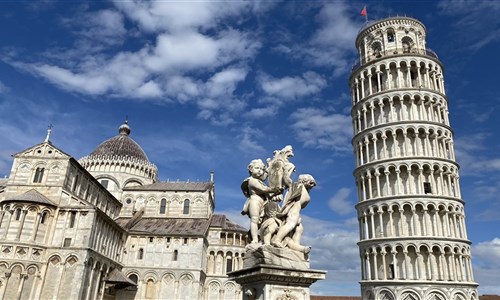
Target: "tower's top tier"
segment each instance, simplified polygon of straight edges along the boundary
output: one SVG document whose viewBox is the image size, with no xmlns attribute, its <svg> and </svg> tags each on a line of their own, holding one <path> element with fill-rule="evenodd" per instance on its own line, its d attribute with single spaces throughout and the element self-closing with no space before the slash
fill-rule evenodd
<svg viewBox="0 0 500 300">
<path fill-rule="evenodd" d="M 409 17 L 390 17 L 384 19 L 370 22 L 365 25 L 360 31 L 356 39 L 356 47 L 359 51 L 361 64 L 387 56 L 416 53 L 414 54 L 430 55 L 426 49 L 425 41 L 426 33 L 426 27 L 419 21 Z M 436 56 L 432 51 L 431 56 Z"/>
</svg>

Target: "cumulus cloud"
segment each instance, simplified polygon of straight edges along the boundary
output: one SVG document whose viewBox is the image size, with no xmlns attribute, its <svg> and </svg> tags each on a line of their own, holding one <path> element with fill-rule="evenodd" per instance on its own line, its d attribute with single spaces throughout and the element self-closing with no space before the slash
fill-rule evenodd
<svg viewBox="0 0 500 300">
<path fill-rule="evenodd" d="M 349 199 L 349 198 L 351 194 L 351 189 L 347 188 L 342 188 L 337 191 L 337 192 L 329 201 L 328 203 L 330 208 L 336 213 L 341 215 L 345 215 L 353 212 L 353 205 Z"/>
<path fill-rule="evenodd" d="M 500 272 L 497 271 L 500 269 L 500 237 L 496 237 L 489 241 L 485 241 L 472 246 L 472 250 L 474 269 L 474 273 L 476 281 L 481 282 L 480 290 L 482 293 L 493 294 L 500 294 L 500 288 L 497 283 L 500 282 Z"/>
<path fill-rule="evenodd" d="M 264 73 L 260 75 L 258 80 L 261 88 L 268 96 L 270 96 L 281 99 L 295 99 L 316 94 L 326 87 L 327 83 L 325 79 L 320 75 L 314 72 L 309 71 L 298 77 L 286 76 L 282 78 L 276 78 Z"/>
<path fill-rule="evenodd" d="M 288 53 L 299 60 L 305 60 L 315 66 L 326 67 L 333 70 L 333 75 L 338 76 L 344 74 L 348 71 L 354 59 L 356 53 L 354 43 L 356 37 L 359 30 L 363 25 L 358 18 L 354 18 L 353 12 L 358 10 L 354 10 L 347 1 L 336 1 L 333 3 L 325 3 L 314 20 L 319 24 L 319 28 L 314 32 L 310 38 L 305 40 L 303 44 L 293 45 L 280 44 L 273 49 L 282 53 Z"/>
<path fill-rule="evenodd" d="M 316 108 L 301 108 L 294 112 L 291 116 L 293 123 L 291 126 L 296 135 L 298 140 L 304 144 L 304 146 L 322 149 L 331 149 L 340 153 L 353 150 L 350 145 L 350 140 L 352 136 L 352 126 L 350 116 L 341 114 L 333 113 L 330 114 L 324 110 Z"/>
<path fill-rule="evenodd" d="M 131 19 L 137 23 L 142 30 L 150 32 L 167 31 L 180 31 L 188 29 L 207 29 L 215 27 L 221 19 L 229 17 L 235 17 L 244 12 L 252 8 L 253 3 L 244 1 L 232 2 L 230 6 L 226 2 L 208 1 L 186 2 L 144 1 L 119 1 L 115 0 L 113 4 Z"/>
<path fill-rule="evenodd" d="M 229 5 L 221 2 L 203 2 L 190 3 L 147 1 L 115 1 L 116 9 L 106 9 L 94 12 L 80 12 L 75 19 L 68 19 L 64 21 L 66 25 L 80 27 L 74 31 L 80 38 L 71 48 L 56 47 L 43 53 L 43 59 L 34 62 L 21 58 L 9 58 L 8 62 L 12 65 L 46 80 L 62 89 L 75 93 L 96 97 L 135 99 L 165 102 L 193 103 L 199 107 L 198 117 L 219 125 L 226 125 L 234 122 L 234 118 L 245 106 L 245 101 L 235 95 L 238 85 L 244 81 L 249 71 L 248 65 L 262 46 L 253 32 L 245 32 L 227 26 L 228 22 L 248 10 L 257 11 L 265 9 L 250 2 L 240 2 Z M 120 43 L 124 37 L 140 44 L 134 50 L 106 51 L 99 45 Z M 124 26 L 131 21 L 147 33 L 137 31 L 133 34 Z"/>
</svg>

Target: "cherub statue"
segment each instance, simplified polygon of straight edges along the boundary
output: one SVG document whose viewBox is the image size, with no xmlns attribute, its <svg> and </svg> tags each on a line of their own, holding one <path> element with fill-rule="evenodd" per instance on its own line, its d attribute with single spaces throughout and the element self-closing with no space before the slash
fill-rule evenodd
<svg viewBox="0 0 500 300">
<path fill-rule="evenodd" d="M 302 246 L 300 243 L 303 231 L 303 227 L 301 223 L 300 212 L 310 201 L 309 191 L 316 185 L 314 178 L 308 174 L 303 174 L 299 176 L 298 181 L 292 184 L 285 198 L 280 212 L 275 216 L 282 221 L 277 231 L 276 235 L 272 237 L 271 244 L 281 248 L 285 247 L 306 253 L 310 252 L 310 246 Z"/>
<path fill-rule="evenodd" d="M 264 182 L 267 177 L 266 167 L 265 166 L 261 159 L 255 159 L 250 162 L 248 169 L 250 176 L 244 180 L 241 186 L 242 191 L 247 198 L 241 213 L 250 217 L 251 222 L 250 227 L 251 243 L 258 243 L 258 238 L 259 228 L 263 215 L 263 207 L 265 202 L 276 193 L 281 193 L 282 191 L 278 188 L 269 188 Z"/>
</svg>

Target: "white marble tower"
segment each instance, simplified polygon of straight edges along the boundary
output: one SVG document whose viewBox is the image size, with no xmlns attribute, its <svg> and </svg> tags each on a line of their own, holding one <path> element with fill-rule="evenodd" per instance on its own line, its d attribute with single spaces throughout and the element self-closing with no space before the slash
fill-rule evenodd
<svg viewBox="0 0 500 300">
<path fill-rule="evenodd" d="M 359 62 L 353 67 L 349 82 L 352 95 L 352 113 L 354 132 L 353 143 L 356 167 L 354 172 L 358 193 L 357 209 L 360 231 L 359 245 L 362 268 L 361 288 L 362 299 L 401 300 L 460 300 L 477 299 L 477 285 L 474 281 L 470 256 L 470 242 L 467 238 L 465 223 L 464 202 L 461 198 L 458 171 L 453 144 L 453 132 L 448 119 L 448 100 L 444 90 L 443 67 L 436 54 L 425 46 L 426 28 L 419 20 L 406 17 L 393 17 L 372 22 L 363 27 L 357 36 L 356 43 L 360 58 Z"/>
</svg>

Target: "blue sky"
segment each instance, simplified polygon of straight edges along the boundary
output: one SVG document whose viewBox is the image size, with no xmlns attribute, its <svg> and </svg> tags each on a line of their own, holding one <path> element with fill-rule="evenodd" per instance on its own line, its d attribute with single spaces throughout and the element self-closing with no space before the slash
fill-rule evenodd
<svg viewBox="0 0 500 300">
<path fill-rule="evenodd" d="M 356 55 L 354 39 L 365 20 L 359 13 L 366 3 L 370 20 L 399 15 L 416 17 L 427 26 L 427 45 L 437 53 L 445 69 L 445 81 L 458 161 L 461 165 L 460 176 L 463 198 L 466 202 L 468 235 L 473 244 L 473 262 L 480 293 L 500 293 L 500 139 L 496 134 L 499 127 L 494 114 L 499 112 L 500 97 L 497 92 L 500 42 L 500 1 L 254 1 L 211 2 L 59 1 L 1 1 L 0 6 L 0 154 L 0 176 L 9 175 L 12 154 L 42 141 L 45 137 L 47 125 L 54 124 L 52 143 L 78 159 L 92 152 L 102 141 L 117 134 L 118 127 L 127 115 L 135 139 L 157 166 L 161 180 L 208 180 L 210 171 L 215 170 L 217 211 L 247 225 L 249 220 L 238 215 L 245 198 L 238 187 L 247 174 L 246 167 L 250 159 L 271 157 L 273 151 L 289 144 L 294 146 L 297 173 L 311 173 L 319 184 L 312 192 L 312 202 L 304 211 L 305 241 L 313 246 L 312 268 L 328 270 L 327 279 L 312 286 L 312 293 L 328 295 L 359 295 L 360 265 L 357 246 L 358 230 L 354 206 L 357 202 L 352 174 L 354 163 L 350 141 L 352 136 L 348 76 Z"/>
</svg>

